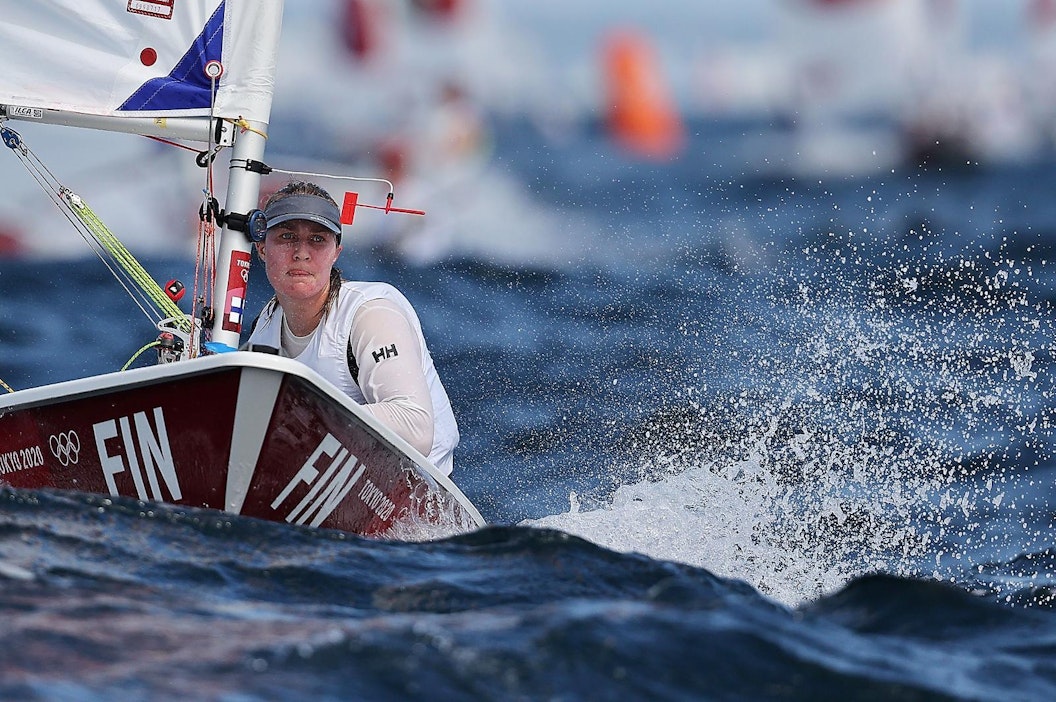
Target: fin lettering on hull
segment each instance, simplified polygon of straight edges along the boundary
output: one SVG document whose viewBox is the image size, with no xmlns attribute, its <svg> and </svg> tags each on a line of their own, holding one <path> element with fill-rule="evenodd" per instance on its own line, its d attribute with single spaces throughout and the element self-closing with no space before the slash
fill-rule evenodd
<svg viewBox="0 0 1056 702">
<path fill-rule="evenodd" d="M 142 500 L 165 501 L 175 502 L 183 498 L 175 468 L 162 408 L 156 406 L 152 411 L 154 419 L 153 427 L 147 412 L 135 412 L 131 417 L 125 416 L 96 423 L 93 428 L 97 449 L 107 488 L 112 495 L 119 495 L 115 476 L 126 471 L 130 471 L 138 499 Z M 121 437 L 119 448 L 109 441 Z M 158 475 L 164 481 L 164 489 Z M 111 448 L 118 449 L 111 453 Z"/>
<path fill-rule="evenodd" d="M 309 485 L 309 490 L 300 501 L 285 517 L 286 522 L 319 527 L 348 494 L 364 472 L 365 466 L 329 432 L 293 478 L 271 504 L 272 509 L 278 509 L 298 485 Z M 330 459 L 329 464 L 321 475 L 319 464 L 324 456 Z"/>
</svg>

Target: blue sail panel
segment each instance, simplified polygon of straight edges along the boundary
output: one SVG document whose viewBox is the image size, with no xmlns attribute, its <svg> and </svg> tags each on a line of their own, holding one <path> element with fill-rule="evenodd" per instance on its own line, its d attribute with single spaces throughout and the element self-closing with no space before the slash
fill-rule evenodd
<svg viewBox="0 0 1056 702">
<path fill-rule="evenodd" d="M 195 39 L 180 60 L 168 75 L 148 80 L 136 90 L 118 107 L 118 111 L 159 111 L 209 108 L 212 102 L 211 83 L 204 70 L 205 64 L 212 60 L 220 61 L 222 56 L 224 15 L 225 3 L 221 3 L 206 23 L 203 30 Z"/>
</svg>

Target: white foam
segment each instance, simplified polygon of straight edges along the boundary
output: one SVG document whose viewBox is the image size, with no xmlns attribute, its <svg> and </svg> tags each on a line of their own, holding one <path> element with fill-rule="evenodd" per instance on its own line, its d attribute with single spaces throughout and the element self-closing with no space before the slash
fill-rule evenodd
<svg viewBox="0 0 1056 702">
<path fill-rule="evenodd" d="M 662 417 L 637 431 L 640 480 L 624 483 L 600 508 L 554 515 L 525 523 L 563 530 L 612 549 L 704 567 L 717 575 L 742 579 L 774 599 L 793 606 L 837 589 L 855 577 L 872 572 L 967 580 L 975 559 L 994 559 L 998 553 L 1027 553 L 1035 546 L 1015 496 L 1031 494 L 1027 450 L 1038 451 L 1035 466 L 1049 455 L 1043 408 L 1052 391 L 1047 368 L 1038 362 L 1054 329 L 1047 307 L 1010 291 L 1020 284 L 988 272 L 1021 269 L 985 253 L 981 259 L 917 264 L 932 290 L 878 284 L 883 275 L 855 277 L 834 268 L 829 276 L 789 273 L 799 297 L 776 291 L 761 304 L 773 306 L 759 318 L 780 320 L 780 329 L 766 331 L 794 341 L 775 347 L 766 337 L 742 340 L 733 352 L 715 351 L 728 365 L 703 371 L 702 377 L 723 378 L 724 390 L 707 398 L 690 387 L 673 422 Z M 955 278 L 966 267 L 978 268 L 982 276 Z M 939 287 L 934 280 L 956 279 L 958 286 Z M 610 472 L 628 474 L 622 465 Z"/>
</svg>

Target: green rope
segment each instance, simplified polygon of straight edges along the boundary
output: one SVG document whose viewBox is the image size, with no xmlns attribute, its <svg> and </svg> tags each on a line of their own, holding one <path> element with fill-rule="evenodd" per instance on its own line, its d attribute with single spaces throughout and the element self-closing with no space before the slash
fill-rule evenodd
<svg viewBox="0 0 1056 702">
<path fill-rule="evenodd" d="M 163 290 L 119 239 L 105 225 L 83 199 L 69 191 L 64 191 L 65 198 L 73 212 L 85 227 L 161 311 L 165 317 L 180 317 L 179 328 L 184 331 L 190 331 L 190 325 L 181 309 Z"/>
<path fill-rule="evenodd" d="M 148 349 L 159 345 L 159 342 L 156 340 L 147 344 L 142 347 L 126 362 L 124 366 L 120 369 L 122 372 L 128 369 L 128 368 L 142 353 Z"/>
<path fill-rule="evenodd" d="M 18 133 L 3 125 L 4 119 L 0 117 L 0 131 L 3 137 L 3 144 L 11 148 L 33 178 L 69 221 L 143 312 L 157 327 L 178 330 L 188 336 L 197 333 L 194 324 L 146 271 L 130 252 L 80 197 L 61 184 L 44 164 L 25 144 Z M 160 344 L 155 340 L 141 348 L 120 370 L 125 370 L 147 349 Z M 0 384 L 10 392 L 16 392 L 1 380 Z M 195 340 L 190 339 L 192 350 Z"/>
</svg>

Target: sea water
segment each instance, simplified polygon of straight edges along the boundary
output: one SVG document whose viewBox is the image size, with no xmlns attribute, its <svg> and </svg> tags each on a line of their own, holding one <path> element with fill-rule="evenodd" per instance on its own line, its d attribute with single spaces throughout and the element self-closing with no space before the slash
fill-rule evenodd
<svg viewBox="0 0 1056 702">
<path fill-rule="evenodd" d="M 339 264 L 348 277 L 396 283 L 415 304 L 463 433 L 454 478 L 492 526 L 473 533 L 428 543 L 379 543 L 344 535 L 118 498 L 40 491 L 0 491 L 0 697 L 7 699 L 942 699 L 1041 700 L 1056 695 L 1053 523 L 1053 261 L 1056 221 L 1053 163 L 894 170 L 835 176 L 751 167 L 739 155 L 745 136 L 768 127 L 757 123 L 698 121 L 685 155 L 671 164 L 642 164 L 618 152 L 592 124 L 571 129 L 559 139 L 521 123 L 496 125 L 495 184 L 464 237 L 453 220 L 429 257 L 407 257 L 385 234 L 352 236 Z M 154 333 L 98 260 L 0 261 L 0 378 L 17 389 L 118 370 Z M 144 262 L 158 280 L 194 275 L 185 259 L 158 257 Z M 255 266 L 248 307 L 258 309 L 268 297 L 267 282 Z"/>
</svg>

